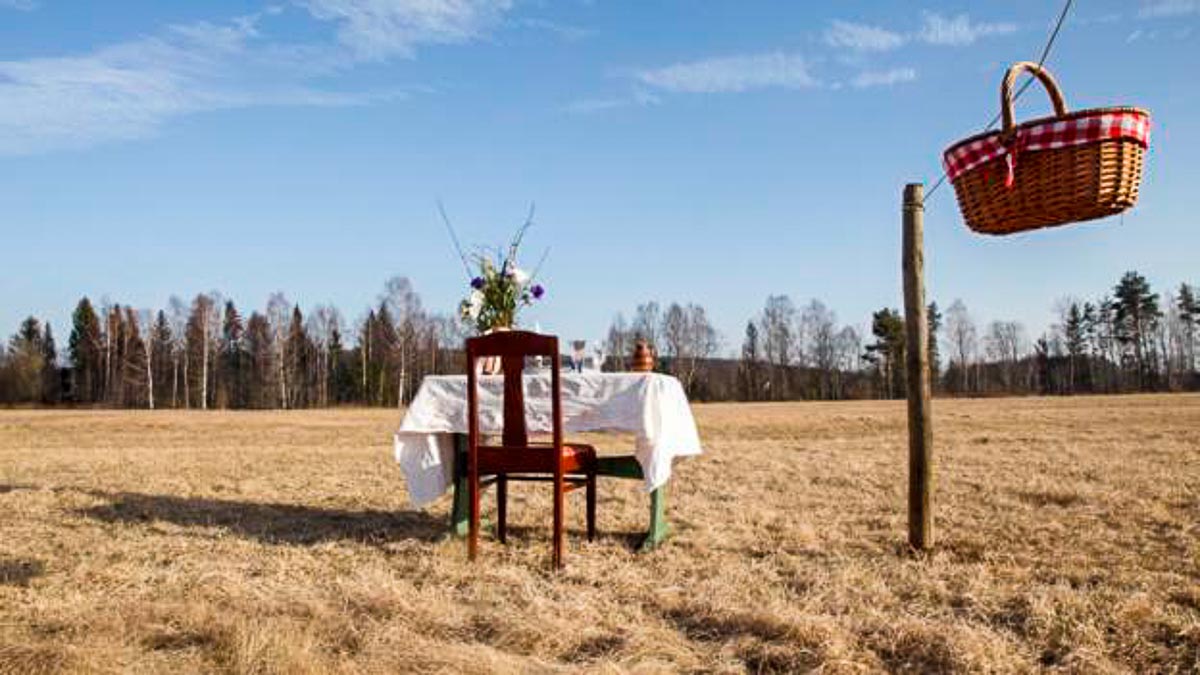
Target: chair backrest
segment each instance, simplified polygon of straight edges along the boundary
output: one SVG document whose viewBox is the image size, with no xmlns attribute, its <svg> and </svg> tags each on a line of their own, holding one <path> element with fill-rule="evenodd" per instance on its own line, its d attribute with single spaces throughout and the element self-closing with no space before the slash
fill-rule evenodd
<svg viewBox="0 0 1200 675">
<path fill-rule="evenodd" d="M 526 358 L 536 356 L 549 357 L 551 365 L 552 429 L 555 448 L 562 448 L 561 390 L 560 383 L 560 356 L 557 336 L 515 330 L 496 332 L 466 340 L 468 379 L 468 427 L 471 447 L 479 446 L 477 361 L 482 358 L 500 358 L 503 378 L 503 446 L 520 447 L 528 445 L 523 382 L 523 373 Z"/>
</svg>

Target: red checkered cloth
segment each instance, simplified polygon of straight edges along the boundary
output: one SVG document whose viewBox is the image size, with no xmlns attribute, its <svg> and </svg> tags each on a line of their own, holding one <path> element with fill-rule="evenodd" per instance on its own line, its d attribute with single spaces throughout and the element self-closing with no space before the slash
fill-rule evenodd
<svg viewBox="0 0 1200 675">
<path fill-rule="evenodd" d="M 1130 138 L 1148 148 L 1150 133 L 1150 115 L 1142 110 L 1130 108 L 1110 108 L 1082 111 L 1059 118 L 1053 118 L 1017 127 L 1016 137 L 1010 148 L 1003 145 L 999 131 L 973 137 L 952 146 L 944 152 L 944 167 L 948 178 L 952 181 L 965 172 L 999 157 L 1004 157 L 1007 165 L 1006 186 L 1011 187 L 1017 157 L 1021 152 L 1065 148 L 1115 138 Z"/>
</svg>

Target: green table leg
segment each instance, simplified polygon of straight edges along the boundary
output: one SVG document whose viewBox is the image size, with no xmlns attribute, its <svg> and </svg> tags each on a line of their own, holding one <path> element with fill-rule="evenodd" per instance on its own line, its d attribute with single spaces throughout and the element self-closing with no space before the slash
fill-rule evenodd
<svg viewBox="0 0 1200 675">
<path fill-rule="evenodd" d="M 466 469 L 467 437 L 462 434 L 454 434 L 454 441 L 454 488 L 452 508 L 450 514 L 450 536 L 462 538 L 467 536 L 469 528 L 469 489 Z"/>
<path fill-rule="evenodd" d="M 669 534 L 669 527 L 666 515 L 666 486 L 662 486 L 650 492 L 650 515 L 648 531 L 638 548 L 641 552 L 653 550 L 662 544 Z M 602 457 L 598 458 L 598 474 L 604 476 L 643 480 L 644 476 L 641 466 L 633 456 Z"/>
<path fill-rule="evenodd" d="M 463 434 L 454 434 L 455 450 L 453 500 L 450 515 L 450 537 L 465 538 L 469 532 L 469 489 L 467 471 L 467 436 Z M 491 525 L 488 518 L 481 517 L 480 526 L 482 530 L 490 529 Z M 480 489 L 488 487 L 489 483 L 484 482 Z"/>
<path fill-rule="evenodd" d="M 646 552 L 658 548 L 666 539 L 669 533 L 669 527 L 666 515 L 666 485 L 654 489 L 650 494 L 650 522 L 648 531 L 640 546 L 641 551 Z"/>
</svg>

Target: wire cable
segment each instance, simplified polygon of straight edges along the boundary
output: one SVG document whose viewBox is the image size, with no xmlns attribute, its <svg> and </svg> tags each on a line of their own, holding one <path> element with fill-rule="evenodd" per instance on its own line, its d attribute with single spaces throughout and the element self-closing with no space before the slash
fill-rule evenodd
<svg viewBox="0 0 1200 675">
<path fill-rule="evenodd" d="M 1039 67 L 1043 66 L 1063 26 L 1074 0 L 1066 0 L 1048 40 L 1041 53 L 1038 63 Z M 1033 83 L 1035 79 L 1032 75 L 1026 75 L 1026 79 L 1013 96 L 1013 102 L 1017 101 L 1021 96 Z M 943 184 L 947 178 L 947 174 L 944 170 L 939 179 L 925 196 L 926 202 Z M 1002 114 L 998 113 L 984 129 L 983 133 L 991 131 L 1000 120 Z"/>
</svg>

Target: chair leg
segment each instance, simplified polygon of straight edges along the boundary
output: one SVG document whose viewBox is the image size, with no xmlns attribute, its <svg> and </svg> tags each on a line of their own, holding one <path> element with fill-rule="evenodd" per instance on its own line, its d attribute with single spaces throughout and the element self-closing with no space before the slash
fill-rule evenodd
<svg viewBox="0 0 1200 675">
<path fill-rule="evenodd" d="M 596 530 L 596 499 L 597 477 L 594 469 L 587 474 L 586 497 L 586 511 L 587 537 L 589 542 L 594 541 Z"/>
<path fill-rule="evenodd" d="M 555 569 L 561 569 L 563 565 L 564 531 L 564 484 L 562 472 L 557 472 L 554 478 L 554 512 L 553 535 L 553 565 Z"/>
<path fill-rule="evenodd" d="M 480 522 L 480 487 L 478 471 L 476 466 L 472 465 L 469 478 L 469 493 L 470 509 L 468 532 L 468 558 L 473 561 L 477 559 Z"/>
<path fill-rule="evenodd" d="M 507 478 L 505 474 L 498 474 L 497 479 L 497 532 L 498 538 L 501 543 L 506 543 L 506 528 Z"/>
</svg>

